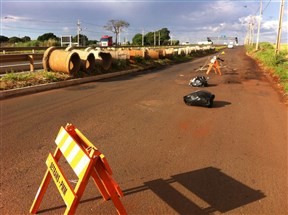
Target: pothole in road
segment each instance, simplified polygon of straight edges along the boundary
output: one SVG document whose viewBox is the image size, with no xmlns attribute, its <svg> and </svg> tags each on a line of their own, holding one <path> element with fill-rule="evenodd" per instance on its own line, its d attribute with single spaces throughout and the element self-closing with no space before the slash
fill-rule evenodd
<svg viewBox="0 0 288 215">
<path fill-rule="evenodd" d="M 225 84 L 241 84 L 241 81 L 237 78 L 230 78 L 225 80 L 222 82 Z"/>
</svg>

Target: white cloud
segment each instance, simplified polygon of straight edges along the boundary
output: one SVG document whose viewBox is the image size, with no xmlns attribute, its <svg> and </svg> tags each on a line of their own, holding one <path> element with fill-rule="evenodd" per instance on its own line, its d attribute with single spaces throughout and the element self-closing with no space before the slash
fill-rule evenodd
<svg viewBox="0 0 288 215">
<path fill-rule="evenodd" d="M 267 21 L 263 21 L 261 25 L 262 29 L 269 30 L 271 30 L 276 31 L 278 27 L 278 23 L 280 23 L 276 20 L 269 20 Z"/>
<path fill-rule="evenodd" d="M 65 32 L 70 32 L 70 31 L 69 27 L 63 27 L 62 31 L 63 30 Z"/>
<path fill-rule="evenodd" d="M 25 17 L 23 17 L 11 15 L 6 15 L 8 16 L 1 17 L 1 22 L 6 23 L 8 23 L 20 21 L 24 19 L 28 19 Z"/>
</svg>

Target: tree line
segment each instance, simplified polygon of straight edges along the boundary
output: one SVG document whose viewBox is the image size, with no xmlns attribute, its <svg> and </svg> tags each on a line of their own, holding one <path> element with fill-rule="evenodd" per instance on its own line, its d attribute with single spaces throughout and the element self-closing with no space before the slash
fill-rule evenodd
<svg viewBox="0 0 288 215">
<path fill-rule="evenodd" d="M 171 41 L 169 28 L 163 28 L 153 32 L 148 32 L 144 35 L 140 33 L 135 34 L 131 42 L 129 41 L 125 44 L 130 45 L 135 45 L 140 46 L 144 44 L 149 46 L 158 45 L 178 45 L 180 40 L 175 40 Z M 14 36 L 9 38 L 5 36 L 0 35 L 0 43 L 4 43 L 15 44 L 19 43 L 22 44 L 24 43 L 33 46 L 47 46 L 56 45 L 60 45 L 60 38 L 53 33 L 49 32 L 42 35 L 38 36 L 37 40 L 31 40 L 30 36 L 18 37 Z M 129 23 L 123 20 L 109 20 L 105 26 L 103 26 L 106 30 L 111 32 L 116 36 L 112 39 L 114 40 L 114 45 L 118 45 L 118 36 L 124 29 L 129 27 Z M 80 45 L 84 46 L 95 45 L 100 41 L 96 40 L 91 40 L 85 35 L 79 33 L 79 40 Z M 72 36 L 72 42 L 75 43 L 78 41 L 78 35 Z"/>
</svg>

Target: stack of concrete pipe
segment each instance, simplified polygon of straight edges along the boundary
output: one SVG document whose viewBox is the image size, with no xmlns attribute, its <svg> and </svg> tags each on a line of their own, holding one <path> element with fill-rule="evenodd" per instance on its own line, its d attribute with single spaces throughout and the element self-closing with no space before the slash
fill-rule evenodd
<svg viewBox="0 0 288 215">
<path fill-rule="evenodd" d="M 111 67 L 112 59 L 122 59 L 126 60 L 131 59 L 135 59 L 135 57 L 140 57 L 153 59 L 166 58 L 171 58 L 172 56 L 183 55 L 189 55 L 200 50 L 207 50 L 212 48 L 210 46 L 201 48 L 198 46 L 193 47 L 173 48 L 154 50 L 156 49 L 143 49 L 115 50 L 104 51 L 98 48 L 94 49 L 90 47 L 86 48 L 84 51 L 75 49 L 71 47 L 66 48 L 66 50 L 57 49 L 56 47 L 51 47 L 46 50 L 43 57 L 43 66 L 45 70 L 50 71 L 60 72 L 67 73 L 71 75 L 75 75 L 79 70 L 90 73 L 94 71 L 97 63 L 105 70 L 107 70 Z"/>
<path fill-rule="evenodd" d="M 72 47 L 68 47 L 64 50 L 54 47 L 50 47 L 45 51 L 42 62 L 43 62 L 43 68 L 48 71 L 60 72 L 65 73 L 72 75 L 77 74 L 80 70 L 84 72 L 90 73 L 95 70 L 96 63 L 100 64 L 103 69 L 107 70 L 111 67 L 112 61 L 112 57 L 110 53 L 99 50 L 88 48 L 84 51 L 75 49 Z"/>
</svg>

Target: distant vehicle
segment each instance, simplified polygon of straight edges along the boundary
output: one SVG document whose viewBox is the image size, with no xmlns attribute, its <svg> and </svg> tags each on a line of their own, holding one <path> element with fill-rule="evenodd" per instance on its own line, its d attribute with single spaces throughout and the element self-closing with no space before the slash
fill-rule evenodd
<svg viewBox="0 0 288 215">
<path fill-rule="evenodd" d="M 228 44 L 227 48 L 228 47 L 229 48 L 233 48 L 233 44 Z"/>
<path fill-rule="evenodd" d="M 112 36 L 105 35 L 101 37 L 100 42 L 100 46 L 105 47 L 112 46 L 113 44 Z"/>
<path fill-rule="evenodd" d="M 189 42 L 182 42 L 181 45 L 189 45 L 191 43 Z"/>
<path fill-rule="evenodd" d="M 229 48 L 233 48 L 234 46 L 233 47 L 233 42 L 230 42 L 227 47 Z"/>
</svg>

